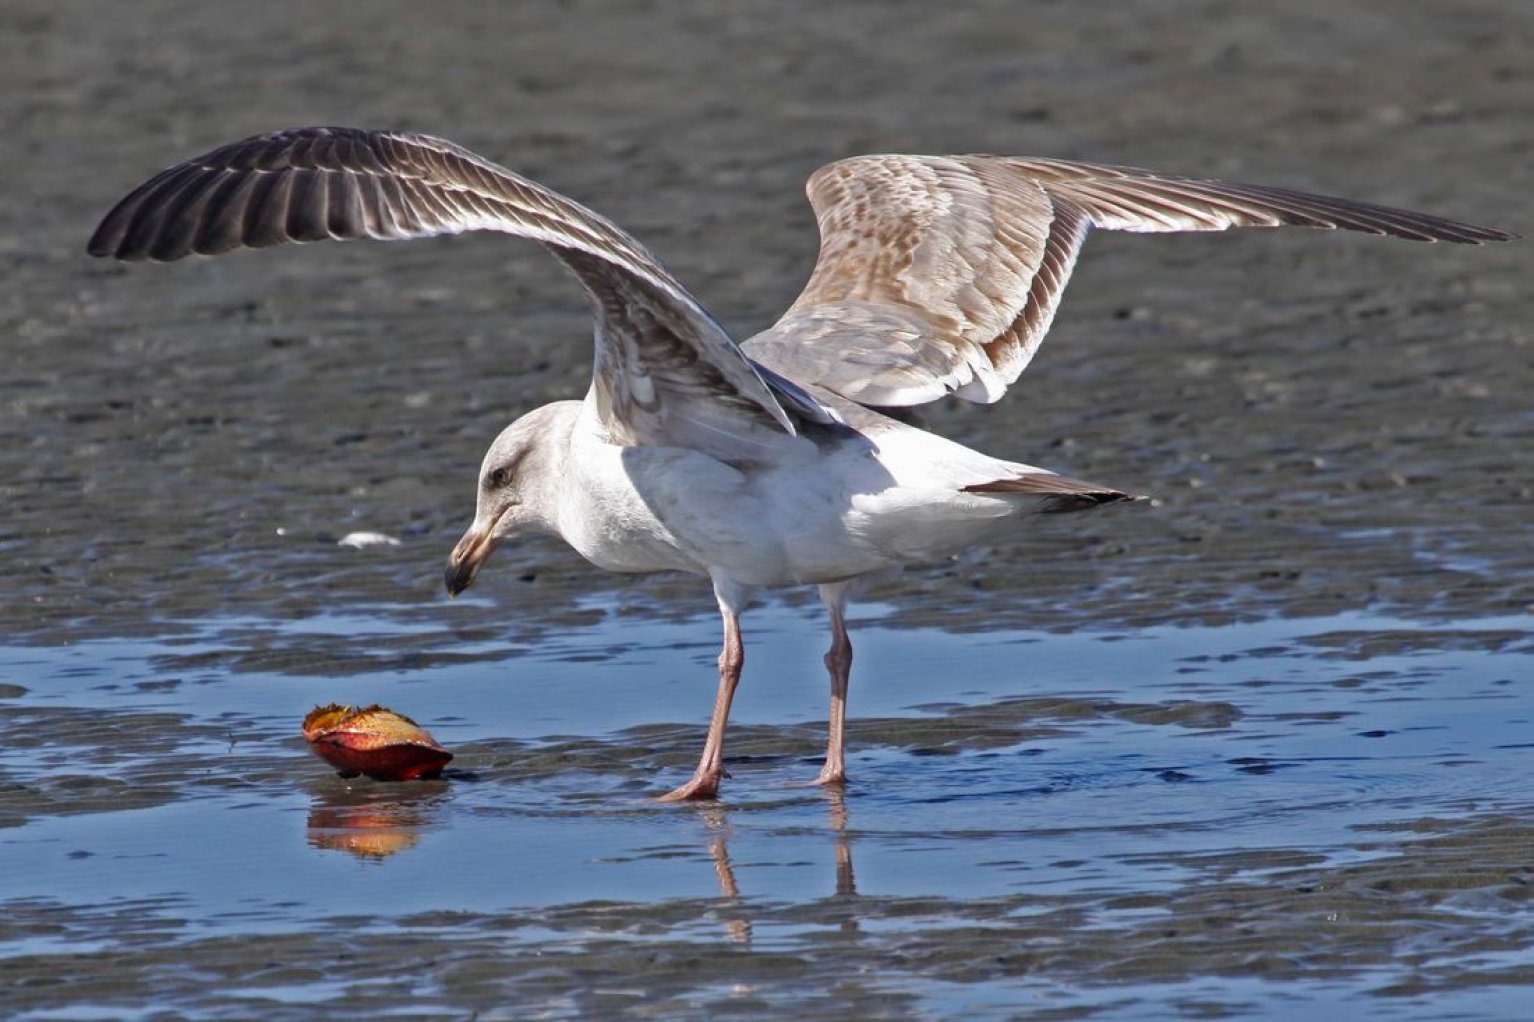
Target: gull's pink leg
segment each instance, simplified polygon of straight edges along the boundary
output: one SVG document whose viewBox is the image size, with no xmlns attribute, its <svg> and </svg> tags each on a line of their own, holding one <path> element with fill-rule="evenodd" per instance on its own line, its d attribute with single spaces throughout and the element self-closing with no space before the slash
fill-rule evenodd
<svg viewBox="0 0 1534 1022">
<path fill-rule="evenodd" d="M 700 761 L 692 779 L 663 797 L 660 801 L 677 801 L 715 797 L 721 780 L 724 775 L 722 756 L 724 734 L 733 697 L 739 681 L 744 659 L 744 651 L 739 624 L 739 614 L 734 602 L 721 598 L 720 603 L 724 626 L 724 642 L 718 661 L 720 680 L 708 734 Z"/>
<path fill-rule="evenodd" d="M 824 659 L 830 676 L 830 699 L 827 756 L 816 783 L 824 785 L 842 785 L 846 780 L 845 757 L 845 734 L 846 700 L 853 654 L 852 647 L 845 625 L 845 611 L 847 599 L 847 582 L 819 586 L 822 601 L 830 613 L 832 625 L 832 644 Z"/>
</svg>

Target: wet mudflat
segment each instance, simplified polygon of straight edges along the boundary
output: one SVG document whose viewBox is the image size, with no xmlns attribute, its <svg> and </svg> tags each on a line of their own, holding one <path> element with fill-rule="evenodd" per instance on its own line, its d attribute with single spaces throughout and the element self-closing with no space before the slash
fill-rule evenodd
<svg viewBox="0 0 1534 1022">
<path fill-rule="evenodd" d="M 676 808 L 648 801 L 689 769 L 698 737 L 695 717 L 707 675 L 706 621 L 660 621 L 586 603 L 599 616 L 588 629 L 509 653 L 389 618 L 323 618 L 292 626 L 212 620 L 177 636 L 5 651 L 6 673 L 37 680 L 4 702 L 7 823 L 0 849 L 9 1008 L 32 1016 L 161 1006 L 191 1014 L 479 1012 L 495 1017 L 807 1013 L 946 1017 L 1030 1009 L 1066 1017 L 1185 1012 L 1273 1015 L 1321 1007 L 1352 1017 L 1514 1016 L 1534 976 L 1526 759 L 1534 705 L 1522 687 L 1534 648 L 1522 616 L 1432 624 L 1366 616 L 1061 635 L 995 629 L 977 635 L 893 627 L 885 607 L 863 617 L 864 673 L 852 787 L 842 796 L 804 786 L 817 768 L 819 683 L 801 646 L 807 615 L 781 606 L 757 614 L 755 680 L 740 702 L 729 793 L 720 804 Z M 444 780 L 400 785 L 338 779 L 305 754 L 291 724 L 319 686 L 343 700 L 473 707 L 423 720 L 460 754 Z M 341 633 L 357 655 L 382 654 L 412 634 L 419 661 L 409 669 L 365 667 L 343 677 L 230 666 L 265 646 L 323 650 Z"/>
<path fill-rule="evenodd" d="M 440 596 L 439 565 L 469 515 L 474 466 L 499 425 L 537 402 L 579 394 L 590 366 L 581 297 L 537 248 L 497 239 L 301 249 L 165 267 L 110 267 L 80 254 L 96 215 L 149 171 L 228 138 L 293 123 L 355 123 L 440 132 L 564 190 L 629 226 L 741 336 L 770 322 L 802 283 L 815 247 L 802 178 L 826 159 L 872 150 L 1009 152 L 1097 159 L 1339 191 L 1527 231 L 1534 13 L 1514 3 L 1292 5 L 1262 18 L 1217 0 L 1189 0 L 1097 22 L 1067 3 L 820 7 L 556 4 L 467 7 L 265 5 L 234 20 L 214 4 L 11 4 L 0 12 L 0 219 L 0 495 L 0 1012 L 21 1017 L 979 1017 L 1525 1018 L 1534 999 L 1531 605 L 1534 594 L 1528 246 L 1465 250 L 1314 233 L 1093 239 L 1050 340 L 1009 399 L 991 409 L 936 408 L 932 425 L 984 449 L 1155 495 L 1158 505 L 1043 520 L 1004 545 L 873 581 L 858 613 L 850 788 L 838 797 L 807 787 L 823 740 L 822 619 L 809 593 L 778 593 L 746 618 L 749 655 L 720 803 L 676 808 L 649 801 L 691 769 L 711 694 L 717 622 L 695 579 L 608 577 L 541 542 L 502 550 L 467 599 Z M 304 750 L 296 724 L 315 703 L 380 701 L 413 715 L 459 754 L 444 780 L 400 786 L 338 779 Z M 336 541 L 356 529 L 392 534 L 401 545 L 348 550 Z"/>
</svg>

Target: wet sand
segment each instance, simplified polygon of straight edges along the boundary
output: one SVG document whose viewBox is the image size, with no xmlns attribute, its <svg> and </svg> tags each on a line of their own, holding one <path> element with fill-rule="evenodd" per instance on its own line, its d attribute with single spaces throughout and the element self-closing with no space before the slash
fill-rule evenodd
<svg viewBox="0 0 1534 1022">
<path fill-rule="evenodd" d="M 1093 236 L 1049 340 L 1009 399 L 992 408 L 937 407 L 931 424 L 985 450 L 1156 496 L 1157 505 L 1043 520 L 1010 543 L 872 583 L 852 696 L 853 785 L 842 800 L 802 788 L 822 736 L 821 623 L 807 593 L 782 593 L 747 620 L 751 657 L 721 805 L 659 809 L 644 799 L 684 776 L 700 739 L 715 637 L 707 588 L 692 579 L 615 579 L 548 543 L 502 550 L 467 603 L 440 595 L 440 563 L 470 514 L 474 467 L 499 426 L 535 403 L 580 394 L 589 372 L 589 323 L 578 291 L 536 246 L 483 237 L 396 246 L 314 246 L 162 267 L 106 265 L 82 255 L 94 221 L 124 190 L 166 163 L 243 134 L 304 123 L 348 123 L 440 133 L 571 194 L 633 230 L 740 336 L 770 323 L 802 284 L 815 250 L 802 181 L 821 162 L 864 151 L 995 152 L 1080 158 L 1320 189 L 1530 232 L 1534 13 L 1515 3 L 1285 5 L 1281 14 L 1210 0 L 1117 11 L 1112 24 L 1060 3 L 807 7 L 600 4 L 263 6 L 17 2 L 1 9 L 0 291 L 0 559 L 0 865 L 0 1011 L 25 1016 L 372 1017 L 389 1010 L 496 1017 L 1007 1017 L 1294 1016 L 1519 1018 L 1534 992 L 1528 921 L 1530 610 L 1534 596 L 1528 244 L 1473 249 L 1301 231 L 1177 237 Z M 460 754 L 446 781 L 401 787 L 339 781 L 302 750 L 295 724 L 313 703 L 380 698 L 417 717 Z M 399 536 L 400 547 L 338 548 L 356 528 Z"/>
</svg>

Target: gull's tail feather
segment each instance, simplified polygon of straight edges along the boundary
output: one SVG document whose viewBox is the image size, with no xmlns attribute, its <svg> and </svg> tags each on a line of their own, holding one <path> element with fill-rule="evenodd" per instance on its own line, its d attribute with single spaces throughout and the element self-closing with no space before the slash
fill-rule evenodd
<svg viewBox="0 0 1534 1022">
<path fill-rule="evenodd" d="M 1036 513 L 1060 513 L 1086 510 L 1123 501 L 1138 501 L 1147 499 L 1142 495 L 1131 494 L 1105 486 L 1044 471 L 1038 471 L 963 487 L 963 492 L 977 494 L 1035 496 L 1040 498 Z"/>
</svg>

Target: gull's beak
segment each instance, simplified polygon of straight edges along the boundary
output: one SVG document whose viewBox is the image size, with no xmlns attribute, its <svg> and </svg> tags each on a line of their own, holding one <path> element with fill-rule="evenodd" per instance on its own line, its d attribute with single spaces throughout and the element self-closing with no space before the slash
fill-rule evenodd
<svg viewBox="0 0 1534 1022">
<path fill-rule="evenodd" d="M 471 585 L 480 567 L 488 558 L 498 544 L 492 529 L 479 530 L 472 526 L 460 540 L 450 554 L 444 575 L 445 588 L 450 596 L 455 597 Z"/>
</svg>

